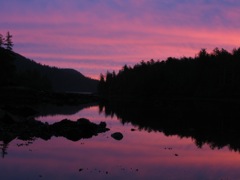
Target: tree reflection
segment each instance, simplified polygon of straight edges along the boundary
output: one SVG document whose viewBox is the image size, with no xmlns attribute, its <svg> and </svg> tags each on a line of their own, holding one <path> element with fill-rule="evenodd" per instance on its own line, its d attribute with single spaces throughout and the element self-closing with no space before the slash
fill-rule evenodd
<svg viewBox="0 0 240 180">
<path fill-rule="evenodd" d="M 6 157 L 4 156 L 7 155 L 7 153 L 8 143 L 7 143 L 3 141 L 0 145 L 1 152 L 2 158 Z"/>
<path fill-rule="evenodd" d="M 98 124 L 91 122 L 87 119 L 81 118 L 76 121 L 72 121 L 67 119 L 62 120 L 51 125 L 46 124 L 36 120 L 32 120 L 27 122 L 13 122 L 11 125 L 0 122 L 0 125 L 3 125 L 3 132 L 5 133 L 0 134 L 0 139 L 3 143 L 0 146 L 2 153 L 2 159 L 7 153 L 8 144 L 13 140 L 18 139 L 24 141 L 29 141 L 25 144 L 20 144 L 17 146 L 28 145 L 30 141 L 36 140 L 38 138 L 42 139 L 46 141 L 51 139 L 53 136 L 58 137 L 63 137 L 69 140 L 74 141 L 78 141 L 82 139 L 88 139 L 101 133 L 105 132 L 109 130 L 106 126 L 106 122 L 101 122 Z"/>
<path fill-rule="evenodd" d="M 133 125 L 138 127 L 139 130 L 144 130 L 150 132 L 162 132 L 167 136 L 177 135 L 182 138 L 185 137 L 194 139 L 196 146 L 200 148 L 205 144 L 207 144 L 213 149 L 219 149 L 227 146 L 231 150 L 240 151 L 240 127 L 237 125 L 240 118 L 240 105 L 236 102 L 232 102 L 211 100 L 186 100 L 177 99 L 173 100 L 169 100 L 163 101 L 157 105 L 136 103 L 128 103 L 112 102 L 103 104 L 100 105 L 99 111 L 103 113 L 107 116 L 111 116 L 116 115 L 123 125 L 130 122 Z"/>
</svg>

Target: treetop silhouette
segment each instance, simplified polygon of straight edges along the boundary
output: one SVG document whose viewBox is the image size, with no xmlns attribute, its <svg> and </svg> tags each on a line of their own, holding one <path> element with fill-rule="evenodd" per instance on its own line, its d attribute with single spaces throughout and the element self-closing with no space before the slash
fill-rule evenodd
<svg viewBox="0 0 240 180">
<path fill-rule="evenodd" d="M 216 98 L 223 97 L 240 97 L 240 48 L 234 49 L 230 52 L 224 49 L 215 48 L 211 53 L 207 53 L 206 49 L 201 49 L 199 53 L 194 57 L 188 57 L 176 58 L 170 57 L 162 61 L 157 61 L 151 60 L 146 62 L 142 61 L 132 67 L 125 65 L 117 74 L 108 72 L 104 77 L 101 74 L 101 79 L 99 85 L 99 94 L 107 98 L 112 99 L 116 98 L 120 100 L 139 100 L 145 102 L 145 100 L 152 101 L 157 101 L 162 98 L 183 97 L 212 97 Z"/>
<path fill-rule="evenodd" d="M 0 34 L 0 47 L 4 48 L 8 50 L 12 51 L 13 47 L 14 43 L 13 45 L 12 37 L 13 37 L 10 33 L 9 31 L 8 31 L 5 38 L 4 38 L 2 34 Z"/>
</svg>

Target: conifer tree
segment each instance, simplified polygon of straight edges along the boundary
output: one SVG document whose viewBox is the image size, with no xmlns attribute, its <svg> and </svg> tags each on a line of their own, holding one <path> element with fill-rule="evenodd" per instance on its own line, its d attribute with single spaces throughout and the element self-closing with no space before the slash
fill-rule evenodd
<svg viewBox="0 0 240 180">
<path fill-rule="evenodd" d="M 11 51 L 13 46 L 12 37 L 12 35 L 8 32 L 7 31 L 6 40 L 5 38 L 5 43 L 6 49 L 7 49 Z"/>
</svg>

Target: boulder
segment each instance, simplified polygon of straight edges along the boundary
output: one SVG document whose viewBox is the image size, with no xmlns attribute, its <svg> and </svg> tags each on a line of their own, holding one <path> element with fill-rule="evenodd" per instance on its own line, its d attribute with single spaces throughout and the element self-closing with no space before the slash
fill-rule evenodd
<svg viewBox="0 0 240 180">
<path fill-rule="evenodd" d="M 91 137 L 110 130 L 106 126 L 105 121 L 98 124 L 93 123 L 86 119 L 82 119 L 77 121 L 73 121 L 66 119 L 55 123 L 51 125 L 38 121 L 34 119 L 30 119 L 25 121 L 16 121 L 10 116 L 6 115 L 1 119 L 0 124 L 1 129 L 0 136 L 0 140 L 12 139 L 19 138 L 17 139 L 27 140 L 35 138 L 40 138 L 46 140 L 50 139 L 53 136 L 60 137 L 64 137 L 68 139 L 73 141 L 77 141 L 83 138 L 91 138 Z"/>
<path fill-rule="evenodd" d="M 123 138 L 123 134 L 119 132 L 114 132 L 116 133 L 111 134 L 111 137 L 115 139 L 116 140 L 122 140 Z"/>
</svg>

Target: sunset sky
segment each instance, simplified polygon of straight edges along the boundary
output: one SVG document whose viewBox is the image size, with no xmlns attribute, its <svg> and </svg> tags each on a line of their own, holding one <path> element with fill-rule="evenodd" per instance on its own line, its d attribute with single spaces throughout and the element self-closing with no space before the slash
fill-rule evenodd
<svg viewBox="0 0 240 180">
<path fill-rule="evenodd" d="M 8 30 L 13 35 L 14 47 L 14 51 L 23 55 L 40 63 L 63 68 L 73 68 L 90 77 L 99 79 L 99 74 L 114 70 L 118 71 L 124 64 L 133 65 L 143 60 L 155 59 L 163 60 L 170 56 L 176 57 L 189 56 L 194 56 L 202 48 L 212 51 L 216 47 L 223 48 L 229 50 L 240 46 L 240 0 L 0 0 L 0 33 L 5 35 Z"/>
</svg>

